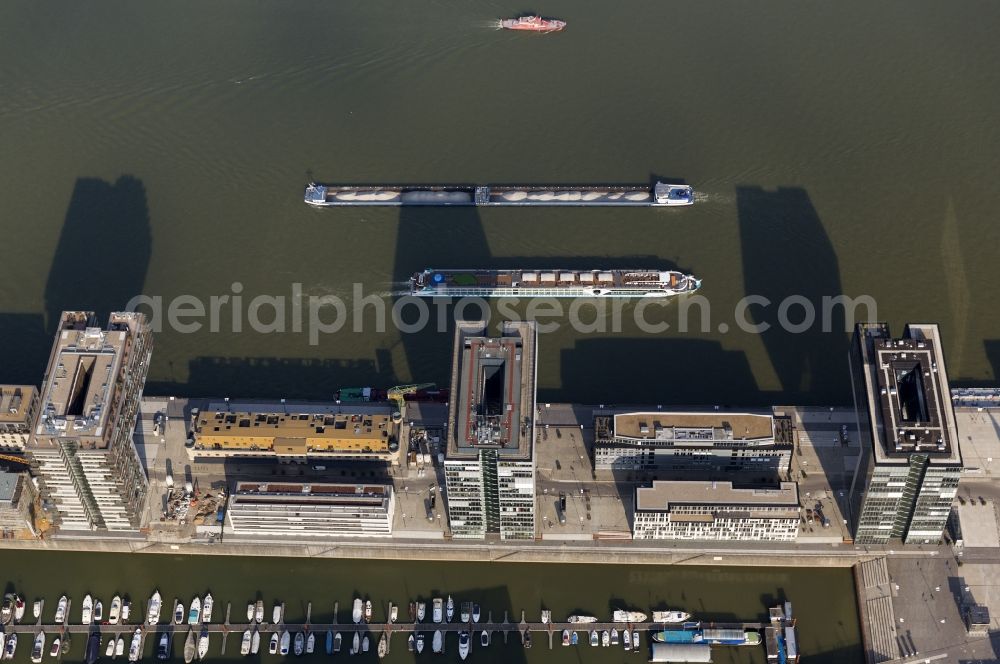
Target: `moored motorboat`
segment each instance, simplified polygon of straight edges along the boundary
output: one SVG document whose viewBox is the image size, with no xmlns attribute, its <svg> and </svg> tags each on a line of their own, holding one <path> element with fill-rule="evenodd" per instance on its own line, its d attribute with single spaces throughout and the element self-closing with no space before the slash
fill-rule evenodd
<svg viewBox="0 0 1000 664">
<path fill-rule="evenodd" d="M 187 621 L 189 625 L 196 625 L 200 623 L 201 607 L 201 599 L 197 596 L 195 596 L 192 601 L 188 612 Z"/>
<path fill-rule="evenodd" d="M 551 622 L 551 610 L 541 610 L 541 622 L 546 625 Z"/>
<path fill-rule="evenodd" d="M 198 639 L 198 643 L 197 652 L 199 660 L 204 660 L 208 652 L 210 643 L 209 634 L 208 630 L 204 628 Z"/>
<path fill-rule="evenodd" d="M 627 630 L 623 630 L 622 636 L 623 644 L 625 650 L 631 650 L 632 645 L 631 644 L 631 635 L 630 631 L 626 629 Z"/>
<path fill-rule="evenodd" d="M 134 631 L 129 649 L 128 658 L 129 662 L 135 662 L 139 660 L 142 650 L 142 630 L 138 628 Z"/>
<path fill-rule="evenodd" d="M 114 657 L 119 657 L 124 655 L 125 651 L 125 640 L 123 636 L 119 636 L 115 642 L 115 646 Z"/>
<path fill-rule="evenodd" d="M 174 610 L 174 614 L 173 619 L 175 624 L 179 625 L 184 622 L 185 614 L 184 606 L 181 602 L 177 602 Z"/>
<path fill-rule="evenodd" d="M 470 622 L 471 616 L 471 602 L 462 602 L 460 612 L 460 622 L 464 624 Z"/>
<path fill-rule="evenodd" d="M 304 653 L 305 637 L 303 632 L 297 632 L 294 637 L 293 644 L 293 651 L 296 656 L 300 656 Z"/>
<path fill-rule="evenodd" d="M 379 640 L 377 647 L 377 654 L 380 659 L 384 658 L 388 652 L 388 648 L 387 637 L 385 632 L 383 632 Z"/>
<path fill-rule="evenodd" d="M 244 631 L 241 643 L 240 651 L 241 655 L 245 656 L 249 654 L 251 648 L 253 635 L 250 629 Z"/>
<path fill-rule="evenodd" d="M 115 652 L 116 640 L 113 636 L 109 641 L 106 648 L 105 653 L 107 657 L 113 657 Z"/>
<path fill-rule="evenodd" d="M 14 622 L 21 622 L 25 614 L 26 609 L 26 605 L 24 599 L 16 594 L 15 598 L 14 609 Z"/>
<path fill-rule="evenodd" d="M 35 600 L 33 604 L 32 612 L 35 619 L 39 619 L 41 612 L 41 600 Z"/>
<path fill-rule="evenodd" d="M 607 630 L 603 630 L 601 638 L 602 640 L 602 647 L 606 647 L 610 646 L 610 632 Z"/>
<path fill-rule="evenodd" d="M 37 664 L 42 661 L 44 655 L 46 636 L 44 631 L 39 631 L 34 640 L 31 653 L 31 661 L 35 664 Z"/>
<path fill-rule="evenodd" d="M 9 660 L 15 658 L 18 638 L 17 633 L 12 633 L 7 636 L 3 649 L 3 658 Z"/>
<path fill-rule="evenodd" d="M 98 631 L 93 631 L 89 635 L 85 651 L 85 662 L 88 664 L 93 664 L 98 661 L 100 654 L 101 637 Z"/>
<path fill-rule="evenodd" d="M 370 623 L 372 619 L 373 613 L 373 608 L 371 600 L 366 600 L 364 606 L 364 619 L 365 623 Z"/>
<path fill-rule="evenodd" d="M 479 623 L 481 616 L 481 609 L 479 603 L 474 603 L 472 609 L 472 621 L 475 623 Z"/>
<path fill-rule="evenodd" d="M 632 630 L 632 646 L 635 651 L 639 650 L 640 645 L 639 630 Z"/>
<path fill-rule="evenodd" d="M 674 624 L 683 623 L 691 618 L 691 614 L 680 610 L 664 610 L 662 611 L 653 611 L 653 622 L 661 623 Z"/>
<path fill-rule="evenodd" d="M 191 664 L 197 653 L 196 637 L 194 633 L 193 629 L 189 629 L 185 642 L 183 653 L 184 660 L 186 664 Z"/>
<path fill-rule="evenodd" d="M 579 641 L 578 633 L 575 631 L 571 631 L 571 645 L 577 645 Z"/>
<path fill-rule="evenodd" d="M 283 608 L 281 603 L 276 603 L 272 611 L 272 624 L 276 625 L 281 624 L 283 615 Z"/>
<path fill-rule="evenodd" d="M 523 635 L 523 646 L 527 649 L 532 647 L 532 641 L 531 632 L 529 629 L 525 629 Z"/>
<path fill-rule="evenodd" d="M 246 614 L 248 623 L 253 623 L 255 614 L 254 609 L 254 603 L 250 602 L 247 606 L 247 610 Z"/>
<path fill-rule="evenodd" d="M 109 609 L 108 621 L 110 625 L 117 625 L 120 619 L 122 602 L 120 595 L 115 595 L 112 600 Z"/>
<path fill-rule="evenodd" d="M 120 620 L 121 624 L 127 624 L 130 616 L 131 603 L 127 596 L 123 596 L 122 600 L 121 613 Z"/>
<path fill-rule="evenodd" d="M 290 645 L 291 637 L 289 632 L 286 630 L 281 633 L 279 648 L 279 653 L 282 657 L 288 655 Z"/>
<path fill-rule="evenodd" d="M 280 639 L 279 635 L 276 631 L 270 639 L 269 644 L 269 654 L 273 655 L 278 653 L 279 643 Z"/>
<path fill-rule="evenodd" d="M 58 636 L 53 642 L 49 652 L 50 657 L 58 657 L 61 653 L 61 640 Z"/>
<path fill-rule="evenodd" d="M 167 660 L 169 657 L 169 634 L 165 632 L 161 634 L 157 650 L 157 658 L 161 660 Z"/>
<path fill-rule="evenodd" d="M 210 623 L 214 606 L 214 599 L 209 592 L 205 597 L 205 598 L 202 604 L 202 610 L 201 621 L 204 623 Z"/>
<path fill-rule="evenodd" d="M 471 639 L 468 631 L 463 631 L 459 633 L 459 654 L 461 659 L 465 660 L 468 656 L 470 649 L 470 643 Z"/>
<path fill-rule="evenodd" d="M 453 599 L 451 595 L 448 595 L 446 606 L 446 610 L 447 622 L 452 622 L 454 615 L 455 607 Z"/>
<path fill-rule="evenodd" d="M 561 641 L 563 646 L 569 646 L 571 640 L 570 631 L 566 628 L 562 633 L 562 639 Z"/>
<path fill-rule="evenodd" d="M 329 655 L 333 654 L 334 633 L 330 629 L 326 633 L 326 639 L 325 646 L 326 654 Z"/>
<path fill-rule="evenodd" d="M 416 618 L 417 622 L 424 622 L 426 615 L 426 602 L 418 602 L 417 605 Z"/>
<path fill-rule="evenodd" d="M 147 615 L 147 623 L 150 625 L 154 625 L 159 621 L 161 606 L 161 594 L 156 590 L 150 599 Z"/>
<path fill-rule="evenodd" d="M 567 618 L 567 622 L 572 623 L 578 624 L 585 623 L 592 623 L 597 622 L 597 618 L 593 616 L 581 615 L 572 615 Z"/>
<path fill-rule="evenodd" d="M 7 593 L 4 597 L 2 605 L 0 608 L 0 624 L 9 624 L 13 618 L 14 612 L 15 595 L 12 593 Z"/>
<path fill-rule="evenodd" d="M 432 604 L 432 619 L 433 623 L 441 623 L 443 620 L 443 600 L 440 598 L 434 598 Z"/>
<path fill-rule="evenodd" d="M 599 645 L 599 633 L 595 630 L 591 630 L 589 634 L 589 638 L 590 646 L 595 647 Z"/>
<path fill-rule="evenodd" d="M 613 628 L 610 635 L 611 641 L 611 646 L 615 646 L 619 645 L 619 634 L 618 630 Z"/>
<path fill-rule="evenodd" d="M 255 611 L 254 618 L 257 623 L 262 623 L 264 618 L 264 604 L 262 600 L 258 600 L 255 604 Z"/>
<path fill-rule="evenodd" d="M 340 632 L 334 634 L 333 651 L 335 654 L 340 652 L 342 644 L 342 636 Z"/>
<path fill-rule="evenodd" d="M 486 647 L 490 645 L 490 635 L 488 631 L 484 629 L 481 633 L 481 646 Z"/>
<path fill-rule="evenodd" d="M 388 619 L 389 623 L 393 623 L 397 622 L 398 616 L 398 606 L 394 604 L 390 603 L 389 614 Z"/>
<path fill-rule="evenodd" d="M 55 615 L 55 624 L 61 625 L 65 622 L 68 605 L 68 600 L 67 596 L 63 595 L 59 599 Z"/>
<path fill-rule="evenodd" d="M 536 15 L 531 15 L 508 19 L 502 19 L 499 24 L 501 29 L 520 31 L 527 31 L 543 33 L 549 33 L 563 30 L 567 25 L 565 21 L 554 19 L 546 19 Z"/>
<path fill-rule="evenodd" d="M 370 639 L 367 633 L 362 639 L 362 646 L 361 648 L 362 652 L 368 652 L 370 648 Z"/>
<path fill-rule="evenodd" d="M 425 644 L 425 638 L 423 633 L 418 633 L 416 638 L 416 642 L 415 647 L 417 654 L 421 654 L 423 652 Z"/>
<path fill-rule="evenodd" d="M 315 641 L 316 641 L 314 633 L 309 633 L 306 640 L 305 650 L 306 654 L 310 654 L 314 653 L 315 649 Z"/>
<path fill-rule="evenodd" d="M 360 645 L 361 641 L 359 632 L 355 631 L 353 636 L 352 645 L 351 649 L 350 654 L 354 655 L 360 652 Z"/>
<path fill-rule="evenodd" d="M 251 645 L 251 655 L 257 655 L 259 651 L 261 638 L 260 633 L 257 629 L 253 630 Z"/>
<path fill-rule="evenodd" d="M 414 652 L 415 648 L 415 638 L 413 633 L 411 632 L 408 638 L 407 645 L 409 652 Z"/>
<path fill-rule="evenodd" d="M 363 601 L 359 598 L 355 598 L 353 602 L 352 613 L 352 619 L 355 624 L 360 624 L 363 618 Z"/>
<path fill-rule="evenodd" d="M 635 611 L 615 610 L 613 613 L 613 622 L 626 623 L 638 623 L 645 622 L 648 616 L 644 613 Z"/>
<path fill-rule="evenodd" d="M 81 620 L 81 624 L 86 625 L 90 625 L 93 621 L 93 599 L 88 593 L 84 598 L 82 605 Z"/>
<path fill-rule="evenodd" d="M 441 630 L 436 630 L 433 635 L 432 644 L 432 652 L 437 653 L 443 653 L 443 642 L 444 644 L 443 634 Z"/>
<path fill-rule="evenodd" d="M 95 602 L 93 614 L 93 622 L 100 624 L 103 620 L 103 604 L 100 600 L 96 600 Z"/>
</svg>

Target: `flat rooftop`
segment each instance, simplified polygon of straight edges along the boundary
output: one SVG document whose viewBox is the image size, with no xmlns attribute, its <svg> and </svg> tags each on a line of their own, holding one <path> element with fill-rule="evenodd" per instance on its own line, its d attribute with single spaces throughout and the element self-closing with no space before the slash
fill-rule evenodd
<svg viewBox="0 0 1000 664">
<path fill-rule="evenodd" d="M 373 413 L 320 413 L 234 412 L 221 411 L 199 411 L 194 427 L 196 445 L 219 450 L 273 449 L 277 453 L 303 454 L 309 451 L 388 452 L 393 435 L 393 424 L 389 415 Z"/>
<path fill-rule="evenodd" d="M 950 390 L 936 325 L 907 325 L 901 338 L 893 339 L 886 323 L 860 324 L 858 337 L 865 367 L 866 396 L 872 421 L 872 433 L 877 460 L 887 462 L 897 461 L 904 462 L 914 453 L 929 455 L 932 463 L 961 463 L 957 431 Z"/>
<path fill-rule="evenodd" d="M 500 456 L 509 459 L 530 459 L 532 454 L 533 421 L 536 383 L 535 349 L 536 337 L 533 322 L 506 322 L 499 337 L 487 337 L 484 323 L 462 321 L 457 325 L 452 374 L 452 400 L 449 408 L 447 458 L 478 458 L 479 451 L 485 449 L 497 450 Z"/>
<path fill-rule="evenodd" d="M 365 484 L 268 482 L 266 483 L 241 481 L 237 483 L 234 492 L 235 504 L 252 504 L 256 502 L 272 504 L 280 503 L 322 505 L 358 505 L 379 506 L 386 505 L 392 498 L 392 485 Z"/>
<path fill-rule="evenodd" d="M 42 395 L 36 435 L 62 438 L 86 438 L 99 449 L 107 445 L 104 433 L 113 409 L 121 405 L 114 402 L 114 390 L 126 356 L 131 349 L 133 336 L 143 322 L 141 314 L 125 312 L 111 314 L 107 328 L 98 327 L 93 312 L 64 312 L 61 317 L 42 388 Z"/>
<path fill-rule="evenodd" d="M 636 511 L 669 511 L 672 507 L 684 505 L 729 506 L 736 508 L 757 506 L 764 507 L 786 507 L 798 510 L 799 504 L 797 485 L 793 482 L 783 482 L 778 485 L 735 487 L 732 482 L 710 481 L 654 481 L 651 487 L 641 487 L 636 490 Z"/>
<path fill-rule="evenodd" d="M 26 421 L 32 402 L 37 397 L 37 390 L 34 386 L 18 385 L 0 385 L 0 423 L 20 423 Z"/>
<path fill-rule="evenodd" d="M 19 480 L 21 476 L 18 474 L 4 471 L 0 471 L 0 502 L 10 503 L 14 499 Z"/>
<path fill-rule="evenodd" d="M 769 414 L 697 412 L 674 412 L 654 411 L 619 414 L 614 416 L 614 436 L 644 440 L 670 440 L 676 443 L 689 442 L 693 444 L 722 441 L 771 439 L 774 435 L 773 417 Z"/>
</svg>

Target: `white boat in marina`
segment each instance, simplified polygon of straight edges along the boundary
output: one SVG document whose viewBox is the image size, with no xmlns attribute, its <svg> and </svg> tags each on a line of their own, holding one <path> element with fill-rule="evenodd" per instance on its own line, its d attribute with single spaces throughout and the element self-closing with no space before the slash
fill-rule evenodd
<svg viewBox="0 0 1000 664">
<path fill-rule="evenodd" d="M 549 624 L 551 621 L 551 610 L 541 610 L 541 620 L 542 624 Z"/>
<path fill-rule="evenodd" d="M 18 637 L 17 633 L 11 633 L 6 638 L 6 643 L 4 644 L 2 654 L 3 658 L 8 660 L 15 659 Z"/>
<path fill-rule="evenodd" d="M 45 646 L 46 636 L 44 631 L 39 631 L 34 640 L 31 655 L 31 661 L 36 664 L 42 661 Z"/>
<path fill-rule="evenodd" d="M 363 601 L 359 598 L 355 598 L 353 602 L 352 615 L 352 619 L 355 624 L 360 624 L 363 618 Z"/>
<path fill-rule="evenodd" d="M 272 613 L 272 624 L 276 625 L 281 624 L 282 620 L 282 605 L 278 602 L 274 607 Z"/>
<path fill-rule="evenodd" d="M 653 611 L 653 622 L 661 623 L 674 624 L 682 623 L 688 621 L 691 617 L 690 613 L 679 610 L 666 610 L 662 611 Z"/>
<path fill-rule="evenodd" d="M 175 624 L 179 625 L 184 622 L 185 614 L 184 606 L 181 602 L 177 602 L 174 610 L 174 614 L 173 619 Z"/>
<path fill-rule="evenodd" d="M 297 632 L 294 637 L 293 644 L 293 651 L 296 656 L 300 656 L 303 654 L 305 642 L 305 638 L 303 632 Z"/>
<path fill-rule="evenodd" d="M 623 645 L 625 650 L 631 650 L 632 645 L 631 642 L 631 633 L 628 629 L 624 630 L 622 635 Z"/>
<path fill-rule="evenodd" d="M 49 652 L 50 657 L 58 657 L 61 653 L 61 640 L 58 636 L 53 642 Z"/>
<path fill-rule="evenodd" d="M 197 652 L 199 660 L 204 660 L 209 650 L 209 634 L 207 630 L 203 630 L 198 640 Z"/>
<path fill-rule="evenodd" d="M 159 621 L 161 606 L 161 594 L 157 591 L 151 596 L 147 616 L 147 623 L 150 625 L 155 625 Z"/>
<path fill-rule="evenodd" d="M 93 600 L 90 594 L 87 594 L 84 599 L 82 605 L 81 624 L 86 625 L 92 624 L 93 620 Z"/>
<path fill-rule="evenodd" d="M 41 611 L 41 600 L 35 600 L 33 604 L 33 610 L 32 608 L 33 616 L 36 619 L 40 617 Z"/>
<path fill-rule="evenodd" d="M 446 611 L 447 621 L 450 622 L 453 620 L 455 607 L 453 599 L 450 594 L 447 599 L 446 607 Z"/>
<path fill-rule="evenodd" d="M 471 602 L 462 602 L 460 612 L 460 622 L 464 624 L 469 623 L 471 618 Z"/>
<path fill-rule="evenodd" d="M 370 640 L 368 634 L 365 634 L 362 640 L 362 652 L 368 652 L 370 647 Z"/>
<path fill-rule="evenodd" d="M 94 605 L 93 618 L 93 622 L 99 624 L 103 621 L 103 605 L 101 601 L 97 600 Z"/>
<path fill-rule="evenodd" d="M 129 649 L 128 659 L 130 662 L 134 662 L 138 661 L 142 651 L 141 647 L 142 643 L 142 630 L 138 628 L 134 631 Z"/>
<path fill-rule="evenodd" d="M 597 622 L 597 618 L 593 616 L 579 615 L 572 615 L 567 618 L 567 622 L 577 624 L 593 623 Z"/>
<path fill-rule="evenodd" d="M 342 636 L 340 632 L 338 632 L 334 635 L 333 646 L 333 653 L 335 654 L 340 652 L 342 644 Z"/>
<path fill-rule="evenodd" d="M 610 635 L 611 641 L 611 646 L 615 646 L 619 645 L 619 634 L 618 630 L 613 628 Z"/>
<path fill-rule="evenodd" d="M 188 614 L 187 621 L 189 625 L 196 625 L 200 623 L 201 607 L 201 600 L 197 595 L 192 600 Z"/>
<path fill-rule="evenodd" d="M 280 638 L 276 631 L 272 636 L 269 643 L 269 654 L 273 655 L 278 653 L 279 644 Z"/>
<path fill-rule="evenodd" d="M 567 629 L 562 630 L 562 637 L 561 642 L 563 646 L 569 646 L 571 642 L 571 632 Z"/>
<path fill-rule="evenodd" d="M 432 619 L 434 623 L 441 623 L 443 620 L 443 600 L 440 598 L 434 598 L 432 604 Z"/>
<path fill-rule="evenodd" d="M 257 623 L 262 623 L 264 618 L 264 604 L 262 600 L 258 600 L 255 605 L 255 609 L 254 618 Z"/>
<path fill-rule="evenodd" d="M 279 649 L 279 654 L 282 656 L 287 656 L 289 652 L 291 637 L 289 632 L 286 630 L 281 633 Z"/>
<path fill-rule="evenodd" d="M 19 596 L 15 596 L 14 611 L 14 619 L 15 623 L 21 622 L 25 614 L 26 609 L 26 605 L 24 599 L 18 595 Z"/>
<path fill-rule="evenodd" d="M 590 644 L 591 647 L 595 647 L 599 645 L 599 633 L 595 630 L 591 630 L 589 634 Z"/>
<path fill-rule="evenodd" d="M 251 654 L 256 655 L 258 654 L 260 646 L 260 632 L 255 629 L 252 634 L 251 649 Z"/>
<path fill-rule="evenodd" d="M 123 636 L 119 636 L 115 642 L 114 657 L 119 657 L 124 655 L 125 649 L 125 640 Z"/>
<path fill-rule="evenodd" d="M 418 633 L 416 639 L 415 649 L 418 654 L 422 654 L 425 644 L 424 633 Z"/>
<path fill-rule="evenodd" d="M 189 628 L 185 641 L 183 652 L 183 657 L 185 664 L 192 664 L 197 653 L 197 645 L 194 630 Z"/>
<path fill-rule="evenodd" d="M 364 606 L 364 619 L 366 623 L 370 623 L 372 619 L 373 615 L 373 606 L 371 600 L 366 600 Z"/>
<path fill-rule="evenodd" d="M 481 608 L 478 603 L 474 603 L 472 609 L 472 621 L 475 623 L 479 623 L 481 616 Z"/>
<path fill-rule="evenodd" d="M 432 652 L 437 653 L 444 653 L 444 639 L 443 634 L 441 630 L 435 630 L 432 641 Z"/>
<path fill-rule="evenodd" d="M 249 654 L 251 648 L 253 635 L 250 629 L 244 631 L 241 643 L 240 651 L 241 655 L 245 656 Z"/>
<path fill-rule="evenodd" d="M 610 633 L 607 629 L 602 632 L 602 647 L 606 647 L 610 646 Z"/>
<path fill-rule="evenodd" d="M 130 600 L 126 597 L 122 597 L 122 601 L 120 621 L 123 624 L 127 624 L 130 616 L 131 604 Z"/>
<path fill-rule="evenodd" d="M 482 647 L 486 647 L 490 645 L 490 635 L 488 631 L 484 629 L 481 633 L 481 639 L 480 639 Z"/>
<path fill-rule="evenodd" d="M 638 630 L 632 630 L 632 646 L 635 651 L 638 651 L 640 646 L 640 639 Z"/>
<path fill-rule="evenodd" d="M 305 650 L 306 654 L 313 654 L 315 650 L 315 640 L 316 642 L 315 634 L 310 632 L 306 639 Z"/>
<path fill-rule="evenodd" d="M 116 642 L 115 638 L 112 637 L 109 641 L 106 648 L 105 653 L 107 657 L 113 657 L 115 652 Z"/>
<path fill-rule="evenodd" d="M 418 602 L 416 611 L 417 617 L 417 622 L 423 622 L 426 616 L 426 602 Z"/>
<path fill-rule="evenodd" d="M 350 654 L 354 655 L 360 652 L 360 634 L 356 631 L 354 634 Z"/>
<path fill-rule="evenodd" d="M 635 611 L 615 610 L 613 613 L 613 622 L 630 623 L 638 623 L 645 622 L 648 618 L 645 613 Z"/>
<path fill-rule="evenodd" d="M 246 614 L 248 623 L 253 623 L 255 614 L 254 609 L 254 603 L 250 602 L 247 606 L 247 610 Z"/>
<path fill-rule="evenodd" d="M 390 603 L 389 616 L 389 622 L 392 623 L 396 622 L 398 618 L 398 606 Z"/>
<path fill-rule="evenodd" d="M 61 625 L 66 621 L 66 613 L 68 606 L 68 597 L 64 595 L 59 599 L 55 615 L 55 623 Z"/>
<path fill-rule="evenodd" d="M 202 604 L 202 612 L 201 621 L 204 623 L 210 623 L 214 606 L 214 599 L 209 592 L 205 597 L 205 598 Z"/>
<path fill-rule="evenodd" d="M 119 623 L 122 603 L 120 595 L 115 595 L 112 600 L 109 609 L 108 621 L 110 625 L 116 625 Z"/>
<path fill-rule="evenodd" d="M 414 634 L 411 632 L 408 638 L 407 644 L 409 652 L 415 652 L 415 642 L 416 640 Z"/>
</svg>

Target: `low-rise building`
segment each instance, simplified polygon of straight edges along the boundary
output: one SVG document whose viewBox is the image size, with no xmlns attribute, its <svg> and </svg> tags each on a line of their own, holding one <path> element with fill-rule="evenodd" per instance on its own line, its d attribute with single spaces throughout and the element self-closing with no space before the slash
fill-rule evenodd
<svg viewBox="0 0 1000 664">
<path fill-rule="evenodd" d="M 391 537 L 394 512 L 394 497 L 391 485 L 270 482 L 238 482 L 229 500 L 227 513 L 229 530 L 237 535 L 333 537 Z"/>
<path fill-rule="evenodd" d="M 662 475 L 681 472 L 686 478 L 700 472 L 699 479 L 730 473 L 742 473 L 784 478 L 788 476 L 794 442 L 791 418 L 765 413 L 715 411 L 706 412 L 689 411 L 646 411 L 595 415 L 594 465 L 596 470 L 639 472 L 655 472 Z"/>
<path fill-rule="evenodd" d="M 225 457 L 270 458 L 283 463 L 333 460 L 394 461 L 399 453 L 397 425 L 392 422 L 390 408 L 386 407 L 384 412 L 295 413 L 276 410 L 258 412 L 217 410 L 194 413 L 188 452 L 192 459 Z"/>
<path fill-rule="evenodd" d="M 34 386 L 16 385 L 0 385 L 0 451 L 14 451 L 19 452 L 23 450 L 31 434 L 32 423 L 37 413 L 39 400 L 38 391 Z"/>
<path fill-rule="evenodd" d="M 26 528 L 30 528 L 34 493 L 28 475 L 24 473 L 15 473 L 0 471 L 0 531 L 15 531 Z"/>
<path fill-rule="evenodd" d="M 633 539 L 757 541 L 793 541 L 797 538 L 800 515 L 797 485 L 792 482 L 784 482 L 776 486 L 759 486 L 737 487 L 730 482 L 712 481 L 654 481 L 651 487 L 640 487 L 636 491 Z"/>
</svg>

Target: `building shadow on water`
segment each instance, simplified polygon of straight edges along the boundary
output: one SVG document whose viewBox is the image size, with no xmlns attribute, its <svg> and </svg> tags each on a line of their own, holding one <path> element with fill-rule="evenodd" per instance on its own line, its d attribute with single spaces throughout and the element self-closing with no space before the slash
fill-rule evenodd
<svg viewBox="0 0 1000 664">
<path fill-rule="evenodd" d="M 847 357 L 850 332 L 845 330 L 844 307 L 834 307 L 826 317 L 828 331 L 824 331 L 823 300 L 843 294 L 838 261 L 833 246 L 806 191 L 797 187 L 781 187 L 771 191 L 755 186 L 741 186 L 736 189 L 745 296 L 764 296 L 771 304 L 751 307 L 747 317 L 750 323 L 769 327 L 760 334 L 780 384 L 781 394 L 776 396 L 781 403 L 809 404 L 844 403 L 850 391 Z M 792 303 L 794 299 L 810 305 L 817 317 L 814 323 L 797 332 L 782 324 L 780 308 L 782 302 Z M 804 305 L 790 305 L 786 319 L 794 324 L 804 321 Z M 868 312 L 861 308 L 858 313 L 863 316 Z"/>
<path fill-rule="evenodd" d="M 123 309 L 131 298 L 142 292 L 152 249 L 152 238 L 146 192 L 142 180 L 126 174 L 112 183 L 98 178 L 78 178 L 69 201 L 58 243 L 50 266 L 44 293 L 44 310 L 40 313 L 0 313 L 0 354 L 0 365 L 3 369 L 2 381 L 40 385 L 45 369 L 54 331 L 62 310 L 93 310 L 103 323 L 110 311 Z"/>
</svg>

